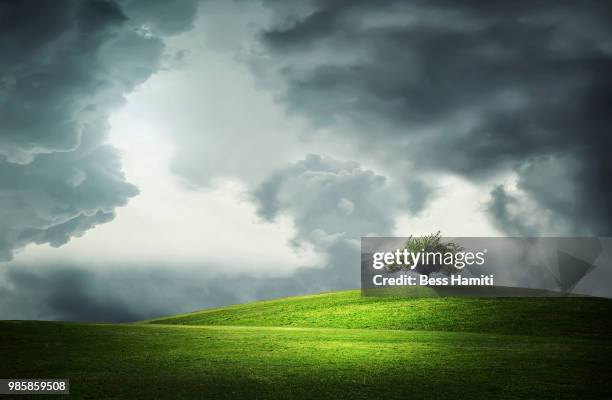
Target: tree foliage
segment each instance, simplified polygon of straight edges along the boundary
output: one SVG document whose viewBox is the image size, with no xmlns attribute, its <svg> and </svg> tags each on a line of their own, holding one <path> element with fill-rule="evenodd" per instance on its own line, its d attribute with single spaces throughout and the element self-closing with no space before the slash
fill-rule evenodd
<svg viewBox="0 0 612 400">
<path fill-rule="evenodd" d="M 464 250 L 464 248 L 453 242 L 443 242 L 440 230 L 438 232 L 418 237 L 410 236 L 403 247 L 411 253 L 438 253 L 442 255 L 450 253 L 455 254 Z M 428 276 L 433 273 L 441 273 L 448 275 L 457 271 L 453 265 L 445 264 L 442 257 L 427 257 L 427 259 L 422 259 L 413 269 L 412 264 L 409 258 L 407 263 L 401 264 L 394 263 L 386 267 L 389 272 L 395 272 L 401 270 L 412 270 L 418 272 L 419 274 Z"/>
</svg>

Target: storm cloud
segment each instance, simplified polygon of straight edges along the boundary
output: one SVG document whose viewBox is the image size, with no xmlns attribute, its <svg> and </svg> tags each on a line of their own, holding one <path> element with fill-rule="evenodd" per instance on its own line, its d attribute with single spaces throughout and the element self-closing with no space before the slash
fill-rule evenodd
<svg viewBox="0 0 612 400">
<path fill-rule="evenodd" d="M 291 215 L 298 229 L 296 240 L 307 238 L 318 232 L 328 235 L 340 234 L 349 239 L 358 239 L 362 236 L 388 234 L 395 226 L 393 212 L 398 208 L 397 199 L 385 177 L 363 168 L 357 162 L 343 161 L 317 155 L 309 155 L 304 159 L 285 167 L 260 184 L 254 191 L 254 196 L 259 206 L 257 214 L 267 221 L 273 221 L 275 217 L 282 213 L 287 213 Z"/>
<path fill-rule="evenodd" d="M 280 7 L 273 24 L 260 34 L 264 52 L 250 61 L 261 80 L 274 90 L 288 111 L 308 117 L 314 127 L 326 127 L 334 134 L 344 134 L 360 144 L 367 154 L 377 154 L 397 170 L 421 170 L 456 174 L 478 182 L 513 173 L 515 192 L 501 198 L 500 190 L 510 191 L 509 183 L 499 179 L 492 194 L 490 210 L 499 210 L 500 202 L 526 199 L 557 224 L 540 221 L 528 233 L 586 234 L 609 235 L 612 231 L 610 210 L 612 171 L 609 161 L 612 89 L 612 6 L 601 2 L 520 2 L 382 1 L 314 1 Z M 503 231 L 517 230 L 494 211 L 490 215 Z M 557 184 L 570 190 L 565 199 L 559 199 Z M 554 185 L 546 178 L 553 173 Z M 280 2 L 267 1 L 272 8 Z"/>
<path fill-rule="evenodd" d="M 296 234 L 291 243 L 298 248 L 306 245 L 325 255 L 325 260 L 316 268 L 301 268 L 289 277 L 270 280 L 253 281 L 253 287 L 260 291 L 260 296 L 270 293 L 285 295 L 293 293 L 308 293 L 359 287 L 360 254 L 359 249 L 361 236 L 390 236 L 396 227 L 394 218 L 406 205 L 408 195 L 402 185 L 393 184 L 385 176 L 365 168 L 357 162 L 339 160 L 312 154 L 302 160 L 284 166 L 254 189 L 253 197 L 258 206 L 257 214 L 266 222 L 272 222 L 281 215 L 288 215 L 295 224 Z"/>
<path fill-rule="evenodd" d="M 186 1 L 174 8 L 163 2 L 93 0 L 87 1 L 64 0 L 54 1 L 19 0 L 0 2 L 0 157 L 0 260 L 11 260 L 14 251 L 30 243 L 47 243 L 58 247 L 96 225 L 113 219 L 115 208 L 123 205 L 139 191 L 125 180 L 118 151 L 105 144 L 109 129 L 108 118 L 110 113 L 123 104 L 126 95 L 160 68 L 164 47 L 161 35 L 179 32 L 191 26 L 196 2 Z M 164 11 L 163 21 L 158 20 Z"/>
<path fill-rule="evenodd" d="M 71 264 L 25 264 L 11 264 L 0 272 L 0 314 L 3 319 L 16 319 L 120 322 L 140 320 L 185 311 L 249 300 L 251 293 L 239 289 L 248 286 L 246 278 L 231 288 L 222 277 L 210 275 L 202 268 L 178 271 L 166 265 L 128 266 L 128 265 L 99 269 Z"/>
</svg>

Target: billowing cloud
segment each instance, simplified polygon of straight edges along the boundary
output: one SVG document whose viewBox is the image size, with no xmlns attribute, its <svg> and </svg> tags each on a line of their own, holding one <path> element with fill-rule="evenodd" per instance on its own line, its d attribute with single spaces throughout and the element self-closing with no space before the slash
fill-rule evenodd
<svg viewBox="0 0 612 400">
<path fill-rule="evenodd" d="M 115 207 L 123 205 L 138 192 L 136 187 L 126 182 L 121 170 L 119 154 L 105 143 L 108 132 L 108 115 L 125 101 L 123 97 L 159 69 L 165 44 L 157 34 L 175 33 L 190 26 L 195 2 L 181 2 L 162 23 L 158 13 L 148 13 L 150 2 L 97 0 L 82 1 L 64 0 L 49 2 L 20 0 L 0 3 L 0 180 L 0 260 L 10 260 L 14 250 L 30 243 L 47 243 L 58 246 L 96 225 L 112 220 Z"/>
<path fill-rule="evenodd" d="M 272 222 L 280 216 L 290 216 L 297 230 L 292 242 L 296 246 L 308 245 L 325 255 L 325 261 L 317 268 L 304 268 L 295 272 L 291 277 L 272 282 L 279 287 L 274 291 L 292 290 L 299 293 L 357 287 L 359 280 L 359 245 L 361 236 L 374 235 L 391 235 L 395 227 L 395 219 L 405 202 L 405 193 L 402 187 L 396 187 L 384 176 L 364 168 L 357 162 L 343 161 L 317 155 L 309 155 L 304 159 L 281 168 L 257 186 L 253 192 L 254 199 L 258 205 L 257 213 L 265 221 Z M 272 290 L 271 285 L 267 283 L 268 291 Z"/>
<path fill-rule="evenodd" d="M 376 155 L 401 171 L 434 171 L 458 174 L 476 182 L 513 174 L 523 192 L 539 209 L 553 214 L 552 220 L 563 220 L 563 224 L 543 225 L 529 233 L 584 233 L 604 235 L 612 232 L 610 209 L 612 172 L 609 161 L 611 119 L 608 107 L 612 99 L 612 8 L 597 1 L 550 4 L 527 2 L 480 2 L 476 4 L 446 1 L 312 1 L 292 7 L 273 0 L 265 2 L 279 9 L 270 27 L 262 32 L 261 41 L 264 50 L 249 59 L 261 81 L 274 89 L 288 111 L 308 117 L 315 127 L 327 127 L 328 132 L 345 135 L 361 145 L 365 154 Z M 551 185 L 571 186 L 577 195 L 560 202 L 551 195 Z M 562 170 L 555 174 L 554 184 L 544 184 L 542 170 L 553 164 Z M 500 203 L 498 190 L 491 201 Z"/>
<path fill-rule="evenodd" d="M 322 235 L 341 235 L 345 238 L 356 240 L 362 236 L 390 234 L 394 227 L 394 213 L 397 209 L 397 202 L 400 197 L 394 195 L 385 177 L 363 168 L 356 162 L 342 161 L 316 155 L 309 155 L 305 159 L 292 164 L 274 174 L 260 184 L 254 191 L 254 196 L 259 205 L 258 214 L 267 221 L 273 221 L 280 213 L 287 213 L 292 216 L 297 228 L 297 240 L 305 239 L 320 240 Z"/>
</svg>

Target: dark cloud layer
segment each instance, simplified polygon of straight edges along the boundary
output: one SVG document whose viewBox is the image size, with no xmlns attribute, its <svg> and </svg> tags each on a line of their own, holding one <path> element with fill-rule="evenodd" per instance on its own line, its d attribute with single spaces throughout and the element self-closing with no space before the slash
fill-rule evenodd
<svg viewBox="0 0 612 400">
<path fill-rule="evenodd" d="M 177 271 L 173 268 L 166 266 L 149 265 L 145 267 L 106 268 L 99 270 L 93 268 L 71 265 L 13 265 L 0 272 L 0 316 L 4 319 L 31 319 L 116 322 L 132 321 L 224 304 L 232 303 L 247 299 L 249 295 L 238 297 L 226 285 L 221 285 L 218 277 L 212 277 L 202 270 Z"/>
<path fill-rule="evenodd" d="M 380 2 L 358 1 L 311 1 L 279 15 L 274 25 L 262 34 L 262 42 L 268 50 L 266 57 L 252 62 L 263 80 L 275 75 L 283 77 L 279 96 L 290 111 L 306 115 L 317 124 L 350 126 L 344 131 L 370 151 L 386 149 L 388 160 L 410 160 L 421 170 L 453 172 L 477 180 L 504 171 L 515 171 L 519 177 L 519 190 L 543 210 L 564 221 L 565 233 L 608 235 L 612 233 L 612 217 L 609 206 L 612 202 L 612 165 L 609 161 L 612 90 L 612 10 L 608 3 L 596 1 L 572 2 L 502 2 L 407 1 L 388 0 Z M 542 173 L 551 163 L 560 169 L 557 182 L 542 180 Z M 555 185 L 571 187 L 576 196 L 558 202 Z M 497 205 L 511 196 L 501 197 L 499 188 L 492 194 Z M 503 219 L 496 218 L 502 229 L 510 228 Z M 273 8 L 280 2 L 267 1 Z"/>
<path fill-rule="evenodd" d="M 242 303 L 262 299 L 290 296 L 325 291 L 356 288 L 359 284 L 359 250 L 355 251 L 355 246 L 345 241 L 330 242 L 331 251 L 335 256 L 319 268 L 300 268 L 292 275 L 284 277 L 263 277 L 258 273 L 234 275 L 210 272 L 209 265 L 178 269 L 172 265 L 118 266 L 99 268 L 92 266 L 42 264 L 12 264 L 0 270 L 0 319 L 13 319 L 114 322 L 135 321 L 197 310 L 203 308 Z"/>
<path fill-rule="evenodd" d="M 115 209 L 137 193 L 136 187 L 126 182 L 121 170 L 120 158 L 115 149 L 104 144 L 109 129 L 108 114 L 123 103 L 125 94 L 144 81 L 159 68 L 164 46 L 160 34 L 176 33 L 191 27 L 196 1 L 186 1 L 170 8 L 166 2 L 91 0 L 86 1 L 66 0 L 51 1 L 17 0 L 0 2 L 0 146 L 0 260 L 10 260 L 14 250 L 30 243 L 47 243 L 58 246 L 96 225 L 111 220 Z"/>
</svg>

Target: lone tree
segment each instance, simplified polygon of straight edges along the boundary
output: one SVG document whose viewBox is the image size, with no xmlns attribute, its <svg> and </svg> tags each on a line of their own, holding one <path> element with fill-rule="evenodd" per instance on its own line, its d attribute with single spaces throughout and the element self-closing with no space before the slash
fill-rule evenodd
<svg viewBox="0 0 612 400">
<path fill-rule="evenodd" d="M 418 272 L 419 274 L 428 276 L 433 273 L 441 273 L 449 275 L 457 271 L 453 264 L 444 264 L 444 255 L 452 252 L 454 260 L 455 254 L 464 250 L 464 248 L 453 242 L 443 242 L 440 230 L 434 234 L 425 235 L 420 237 L 410 236 L 403 247 L 411 253 L 422 253 L 422 258 L 413 269 L 410 257 L 407 264 L 391 264 L 385 268 L 390 272 L 396 272 L 400 270 L 412 270 Z M 440 256 L 430 256 L 423 259 L 427 253 L 434 253 L 442 255 Z"/>
</svg>

